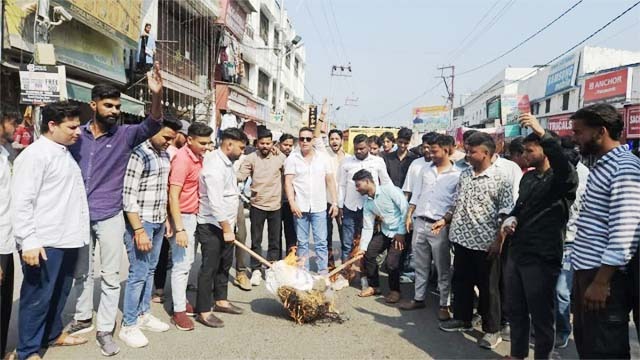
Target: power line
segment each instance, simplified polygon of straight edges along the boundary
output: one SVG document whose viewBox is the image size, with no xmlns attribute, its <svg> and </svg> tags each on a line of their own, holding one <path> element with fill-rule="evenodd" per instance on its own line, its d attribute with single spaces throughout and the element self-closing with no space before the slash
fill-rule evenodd
<svg viewBox="0 0 640 360">
<path fill-rule="evenodd" d="M 335 40 L 333 32 L 331 28 L 333 27 L 330 23 L 327 14 L 324 3 L 324 1 L 320 1 L 320 5 L 323 16 L 324 19 L 327 26 L 327 31 L 329 35 L 329 38 L 333 46 L 335 51 L 339 58 L 341 57 L 339 49 Z"/>
<path fill-rule="evenodd" d="M 410 105 L 417 100 L 426 95 L 430 93 L 439 87 L 442 83 L 438 81 L 436 84 L 419 95 L 413 98 L 407 102 L 400 106 L 380 116 L 373 118 L 372 121 L 377 120 L 379 120 L 395 113 Z"/>
<path fill-rule="evenodd" d="M 469 37 L 474 34 L 475 31 L 496 6 L 499 2 L 501 0 L 496 0 L 493 4 L 476 23 L 472 28 L 470 32 L 466 35 L 460 43 L 460 46 L 450 53 L 452 55 L 451 56 L 462 49 L 462 47 Z"/>
<path fill-rule="evenodd" d="M 343 38 L 340 31 L 334 9 L 333 2 L 330 0 L 329 3 L 329 8 L 331 12 L 336 29 L 337 34 L 338 36 L 339 44 L 340 44 L 347 61 L 351 60 L 350 59 L 343 41 Z"/>
<path fill-rule="evenodd" d="M 457 75 L 460 76 L 465 75 L 480 69 L 497 61 L 507 55 L 511 53 L 548 28 L 575 8 L 584 0 L 580 0 L 572 6 L 546 25 L 513 47 L 500 55 L 480 65 L 473 68 L 460 73 Z"/>
</svg>

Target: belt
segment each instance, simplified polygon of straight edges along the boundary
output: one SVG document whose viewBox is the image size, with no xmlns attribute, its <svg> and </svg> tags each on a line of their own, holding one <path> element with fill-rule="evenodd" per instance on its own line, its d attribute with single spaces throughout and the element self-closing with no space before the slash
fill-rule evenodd
<svg viewBox="0 0 640 360">
<path fill-rule="evenodd" d="M 430 223 L 434 223 L 438 221 L 439 220 L 435 220 L 431 218 L 424 216 L 417 216 L 417 218 L 426 222 Z"/>
</svg>

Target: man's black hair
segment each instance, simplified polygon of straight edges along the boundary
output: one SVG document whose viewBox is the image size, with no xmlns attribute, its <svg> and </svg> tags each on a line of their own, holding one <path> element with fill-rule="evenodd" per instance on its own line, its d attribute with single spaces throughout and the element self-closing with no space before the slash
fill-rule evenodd
<svg viewBox="0 0 640 360">
<path fill-rule="evenodd" d="M 441 134 L 439 134 L 435 132 L 427 132 L 429 133 L 425 133 L 422 137 L 422 143 L 425 144 L 430 144 L 429 141 L 430 141 L 440 135 Z"/>
<path fill-rule="evenodd" d="M 453 145 L 447 135 L 437 134 L 433 137 L 429 137 L 427 144 L 430 145 L 437 145 L 443 148 L 449 147 Z"/>
<path fill-rule="evenodd" d="M 582 120 L 588 127 L 605 127 L 607 130 L 612 140 L 619 140 L 624 126 L 624 122 L 621 116 L 613 105 L 605 104 L 594 104 L 578 110 L 569 118 L 572 120 Z"/>
<path fill-rule="evenodd" d="M 330 136 L 335 133 L 336 134 L 342 139 L 343 137 L 343 132 L 341 130 L 337 129 L 331 129 L 328 134 L 328 137 L 332 137 Z"/>
<path fill-rule="evenodd" d="M 355 145 L 359 144 L 363 142 L 367 142 L 368 138 L 367 135 L 363 134 L 359 134 L 355 136 L 353 140 L 353 144 Z"/>
<path fill-rule="evenodd" d="M 516 137 L 509 143 L 508 150 L 511 155 L 517 154 L 522 155 L 524 152 L 524 138 L 522 137 Z"/>
<path fill-rule="evenodd" d="M 189 137 L 210 137 L 213 132 L 212 128 L 206 124 L 201 122 L 193 122 L 189 127 L 187 132 Z"/>
<path fill-rule="evenodd" d="M 301 129 L 300 127 L 299 134 L 303 132 L 312 132 L 313 134 L 313 130 L 309 127 L 302 127 Z"/>
<path fill-rule="evenodd" d="M 393 133 L 388 131 L 381 133 L 380 138 L 381 142 L 384 142 L 385 139 L 387 139 L 391 141 L 391 142 L 395 142 L 395 138 Z"/>
<path fill-rule="evenodd" d="M 413 133 L 411 129 L 405 127 L 401 127 L 398 132 L 397 137 L 399 139 L 410 141 Z"/>
<path fill-rule="evenodd" d="M 162 123 L 162 127 L 167 127 L 175 131 L 178 131 L 182 129 L 182 123 L 178 120 L 172 117 L 164 117 Z"/>
<path fill-rule="evenodd" d="M 578 148 L 576 143 L 573 140 L 571 136 L 564 136 L 560 138 L 560 142 L 562 150 L 565 155 L 571 163 L 576 167 L 581 160 L 581 155 Z"/>
<path fill-rule="evenodd" d="M 454 137 L 450 135 L 440 135 L 443 137 L 446 144 L 445 146 L 450 146 L 452 147 L 456 145 L 456 142 Z"/>
<path fill-rule="evenodd" d="M 373 182 L 373 178 L 372 174 L 368 171 L 364 169 L 362 169 L 358 171 L 353 175 L 352 180 L 355 181 L 369 180 L 369 181 Z"/>
<path fill-rule="evenodd" d="M 59 125 L 63 122 L 65 118 L 70 118 L 79 117 L 80 113 L 80 110 L 78 106 L 65 101 L 63 102 L 59 101 L 46 105 L 42 110 L 42 116 L 41 129 L 42 133 L 46 133 L 50 131 L 48 123 L 51 121 Z"/>
<path fill-rule="evenodd" d="M 467 139 L 474 134 L 480 132 L 477 130 L 472 129 L 465 131 L 463 134 L 463 143 L 466 143 Z"/>
<path fill-rule="evenodd" d="M 293 135 L 287 133 L 283 133 L 279 139 L 279 142 L 282 143 L 285 141 L 290 139 L 295 141 L 295 139 Z"/>
<path fill-rule="evenodd" d="M 17 123 L 19 123 L 21 118 L 19 113 L 15 112 L 5 112 L 0 120 L 0 124 L 4 124 L 6 122 L 10 122 L 8 121 L 13 120 Z"/>
<path fill-rule="evenodd" d="M 267 138 L 272 139 L 273 137 L 273 136 L 270 130 L 266 129 L 260 129 L 257 133 L 257 140 L 259 141 L 260 139 Z"/>
<path fill-rule="evenodd" d="M 375 135 L 370 135 L 367 140 L 368 144 L 372 144 L 374 143 L 378 145 L 380 147 L 382 147 L 382 140 L 379 136 Z"/>
<path fill-rule="evenodd" d="M 489 154 L 492 155 L 496 152 L 496 145 L 494 140 L 489 134 L 481 132 L 477 132 L 468 137 L 465 144 L 472 147 L 480 146 L 484 146 L 489 150 Z"/>
<path fill-rule="evenodd" d="M 105 99 L 118 99 L 122 96 L 119 90 L 113 86 L 108 84 L 97 84 L 92 88 L 91 93 L 91 98 L 93 101 L 97 101 Z"/>
<path fill-rule="evenodd" d="M 224 130 L 223 130 L 221 134 L 221 141 L 230 140 L 236 141 L 240 141 L 246 144 L 248 143 L 248 139 L 245 133 L 244 132 L 237 128 L 228 128 Z"/>
<path fill-rule="evenodd" d="M 523 144 L 527 143 L 532 142 L 539 144 L 540 144 L 541 140 L 541 137 L 534 133 L 532 133 L 528 135 L 523 139 Z M 549 134 L 553 139 L 559 142 L 559 136 L 554 131 L 550 130 L 545 130 L 545 133 Z"/>
</svg>

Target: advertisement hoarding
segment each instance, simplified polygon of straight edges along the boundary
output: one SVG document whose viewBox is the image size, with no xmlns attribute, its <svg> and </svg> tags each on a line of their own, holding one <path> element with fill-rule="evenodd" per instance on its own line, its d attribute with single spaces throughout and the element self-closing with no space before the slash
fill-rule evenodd
<svg viewBox="0 0 640 360">
<path fill-rule="evenodd" d="M 427 106 L 414 108 L 412 112 L 413 120 L 413 130 L 419 132 L 440 131 L 444 131 L 449 127 L 450 121 L 450 109 L 446 106 L 442 105 L 440 106 Z"/>
<path fill-rule="evenodd" d="M 553 131 L 560 136 L 571 136 L 573 133 L 572 121 L 570 119 L 571 114 L 563 114 L 549 117 L 547 127 L 548 129 Z"/>
<path fill-rule="evenodd" d="M 66 74 L 64 66 L 46 66 L 31 64 L 26 65 L 21 65 L 19 73 L 20 81 L 20 104 L 45 104 L 55 102 L 61 100 L 61 97 L 66 97 Z"/>
<path fill-rule="evenodd" d="M 551 95 L 560 91 L 571 87 L 575 84 L 578 67 L 578 62 L 579 56 L 576 54 L 571 54 L 561 59 L 550 67 L 549 73 L 547 80 L 545 92 L 545 96 Z"/>
<path fill-rule="evenodd" d="M 640 105 L 634 105 L 627 108 L 625 114 L 625 134 L 627 139 L 640 139 Z"/>
<path fill-rule="evenodd" d="M 615 71 L 589 77 L 585 80 L 584 91 L 584 104 L 585 106 L 596 103 L 603 102 L 607 103 L 624 102 L 627 98 L 629 90 L 628 85 L 630 84 L 629 77 L 630 73 L 628 67 L 620 70 Z"/>
</svg>

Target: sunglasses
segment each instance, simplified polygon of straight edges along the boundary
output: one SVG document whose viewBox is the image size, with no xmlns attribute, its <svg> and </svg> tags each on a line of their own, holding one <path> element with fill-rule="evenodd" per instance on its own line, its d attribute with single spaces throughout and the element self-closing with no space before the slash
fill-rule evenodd
<svg viewBox="0 0 640 360">
<path fill-rule="evenodd" d="M 302 142 L 310 142 L 314 139 L 311 137 L 299 137 L 299 141 Z"/>
</svg>

